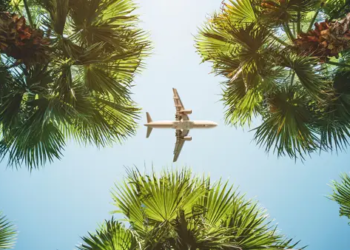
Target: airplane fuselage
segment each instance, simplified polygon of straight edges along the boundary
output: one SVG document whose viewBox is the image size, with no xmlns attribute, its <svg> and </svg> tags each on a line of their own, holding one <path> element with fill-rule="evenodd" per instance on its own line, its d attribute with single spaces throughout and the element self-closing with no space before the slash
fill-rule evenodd
<svg viewBox="0 0 350 250">
<path fill-rule="evenodd" d="M 190 120 L 188 121 L 154 121 L 145 124 L 145 126 L 153 128 L 171 129 L 182 130 L 200 129 L 204 129 L 213 128 L 217 126 L 218 125 L 214 122 L 210 121 L 194 121 Z"/>
</svg>

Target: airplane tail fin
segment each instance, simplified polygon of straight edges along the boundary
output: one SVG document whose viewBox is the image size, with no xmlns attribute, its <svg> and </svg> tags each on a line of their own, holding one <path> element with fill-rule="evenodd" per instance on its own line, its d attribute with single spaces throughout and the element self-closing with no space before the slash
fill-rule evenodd
<svg viewBox="0 0 350 250">
<path fill-rule="evenodd" d="M 153 128 L 151 127 L 147 127 L 147 133 L 146 138 L 148 138 L 149 137 L 151 133 Z M 148 112 L 146 112 L 147 119 L 147 123 L 153 122 L 152 121 L 152 119 Z"/>
<path fill-rule="evenodd" d="M 149 113 L 147 111 L 146 113 L 147 119 L 147 123 L 153 122 L 152 121 L 152 119 Z"/>
</svg>

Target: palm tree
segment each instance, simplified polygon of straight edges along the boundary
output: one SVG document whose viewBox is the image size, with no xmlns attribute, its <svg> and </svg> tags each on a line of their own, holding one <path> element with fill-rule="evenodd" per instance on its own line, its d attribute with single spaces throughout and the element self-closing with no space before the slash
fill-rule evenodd
<svg viewBox="0 0 350 250">
<path fill-rule="evenodd" d="M 11 12 L 0 12 L 0 49 L 1 53 L 0 78 L 0 158 L 7 157 L 9 165 L 18 167 L 23 162 L 30 170 L 61 157 L 67 140 L 73 139 L 82 144 L 91 144 L 102 147 L 121 141 L 134 134 L 139 110 L 130 97 L 132 82 L 136 73 L 142 68 L 144 58 L 148 55 L 150 44 L 144 31 L 137 28 L 138 16 L 132 13 L 137 6 L 130 0 L 20 0 L 12 2 Z"/>
<path fill-rule="evenodd" d="M 350 219 L 350 176 L 344 173 L 341 177 L 342 181 L 340 182 L 333 181 L 333 194 L 329 197 L 333 200 L 337 202 L 340 206 L 340 216 L 345 216 Z"/>
<path fill-rule="evenodd" d="M 187 168 L 177 172 L 164 171 L 160 174 L 143 175 L 137 170 L 129 171 L 129 177 L 121 184 L 116 186 L 112 193 L 115 204 L 119 210 L 114 212 L 122 213 L 131 227 L 127 228 L 113 219 L 104 223 L 97 231 L 83 238 L 83 244 L 79 246 L 80 250 L 134 249 L 166 249 L 181 250 L 186 249 L 190 250 L 235 249 L 282 249 L 293 248 L 297 244 L 292 244 L 290 240 L 286 240 L 283 236 L 276 232 L 277 228 L 273 226 L 268 222 L 266 213 L 259 209 L 256 202 L 247 200 L 226 182 L 211 183 L 210 178 L 193 176 Z"/>
<path fill-rule="evenodd" d="M 213 72 L 225 78 L 222 99 L 226 107 L 226 122 L 236 126 L 250 125 L 255 116 L 262 124 L 255 128 L 255 140 L 268 151 L 276 152 L 278 156 L 283 155 L 303 159 L 307 155 L 318 150 L 330 151 L 343 149 L 349 144 L 350 126 L 350 41 L 350 13 L 349 0 L 228 0 L 219 11 L 209 18 L 196 39 L 197 49 L 203 60 L 213 63 Z"/>
<path fill-rule="evenodd" d="M 11 249 L 13 248 L 16 236 L 16 232 L 13 225 L 7 220 L 5 216 L 4 217 L 0 211 L 0 249 Z"/>
</svg>

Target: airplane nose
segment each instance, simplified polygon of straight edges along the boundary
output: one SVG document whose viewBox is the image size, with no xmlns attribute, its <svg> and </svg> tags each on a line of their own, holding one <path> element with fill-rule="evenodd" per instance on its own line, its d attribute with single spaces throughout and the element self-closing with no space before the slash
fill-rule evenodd
<svg viewBox="0 0 350 250">
<path fill-rule="evenodd" d="M 215 127 L 219 125 L 218 124 L 214 122 L 212 122 L 211 127 Z"/>
</svg>

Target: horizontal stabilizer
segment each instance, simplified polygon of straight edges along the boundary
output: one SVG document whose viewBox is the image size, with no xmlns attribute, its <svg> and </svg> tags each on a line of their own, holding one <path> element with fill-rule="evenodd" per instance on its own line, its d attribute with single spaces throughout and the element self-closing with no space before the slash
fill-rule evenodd
<svg viewBox="0 0 350 250">
<path fill-rule="evenodd" d="M 152 127 L 148 127 L 147 129 L 147 133 L 146 138 L 148 138 L 149 137 L 151 133 L 153 128 Z"/>
<path fill-rule="evenodd" d="M 151 123 L 152 121 L 152 119 L 149 113 L 147 112 L 146 111 L 147 123 Z M 153 128 L 152 127 L 148 127 L 147 129 L 147 133 L 146 138 L 148 138 L 149 137 L 151 133 Z"/>
</svg>

